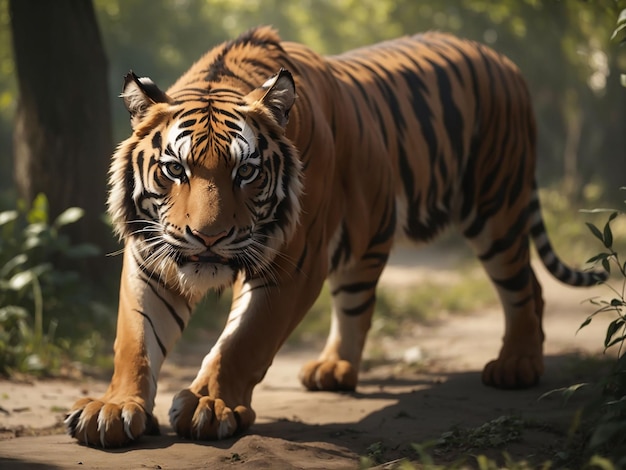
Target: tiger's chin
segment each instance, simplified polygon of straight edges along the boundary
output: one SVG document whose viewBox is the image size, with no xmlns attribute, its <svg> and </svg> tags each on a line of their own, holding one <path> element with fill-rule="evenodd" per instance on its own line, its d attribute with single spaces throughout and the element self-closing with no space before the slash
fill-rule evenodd
<svg viewBox="0 0 626 470">
<path fill-rule="evenodd" d="M 237 275 L 239 270 L 227 263 L 215 263 L 202 260 L 190 260 L 178 265 L 177 276 L 180 289 L 183 294 L 191 299 L 197 299 L 205 294 L 210 290 L 219 290 L 232 285 Z"/>
</svg>

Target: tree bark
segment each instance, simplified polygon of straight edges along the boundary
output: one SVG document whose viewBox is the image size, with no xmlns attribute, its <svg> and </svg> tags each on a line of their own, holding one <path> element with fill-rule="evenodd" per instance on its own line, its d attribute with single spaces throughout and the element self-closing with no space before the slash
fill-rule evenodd
<svg viewBox="0 0 626 470">
<path fill-rule="evenodd" d="M 18 78 L 19 100 L 15 118 L 14 139 L 14 176 L 19 196 L 30 203 L 38 193 L 44 192 L 48 198 L 51 220 L 68 207 L 77 206 L 85 209 L 85 217 L 72 228 L 72 239 L 76 242 L 91 242 L 108 248 L 111 244 L 110 232 L 102 222 L 102 215 L 105 209 L 107 167 L 112 148 L 111 117 L 108 97 L 107 74 L 108 65 L 92 2 L 88 0 L 9 0 L 14 54 Z"/>
</svg>

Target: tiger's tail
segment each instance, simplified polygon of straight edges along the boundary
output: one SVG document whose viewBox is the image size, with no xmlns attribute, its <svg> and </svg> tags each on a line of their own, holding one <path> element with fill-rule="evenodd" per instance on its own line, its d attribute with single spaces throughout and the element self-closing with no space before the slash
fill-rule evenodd
<svg viewBox="0 0 626 470">
<path fill-rule="evenodd" d="M 586 272 L 573 269 L 564 264 L 557 256 L 550 242 L 543 219 L 541 212 L 541 208 L 537 190 L 535 186 L 529 208 L 531 224 L 530 232 L 539 255 L 544 265 L 547 269 L 555 278 L 564 283 L 573 286 L 578 286 L 583 287 L 596 285 L 604 281 L 609 277 L 607 271 L 590 271 Z"/>
</svg>

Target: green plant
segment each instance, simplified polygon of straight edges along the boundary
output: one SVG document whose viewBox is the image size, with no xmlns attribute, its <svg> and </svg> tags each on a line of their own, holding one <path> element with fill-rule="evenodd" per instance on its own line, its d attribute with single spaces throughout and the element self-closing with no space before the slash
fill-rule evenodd
<svg viewBox="0 0 626 470">
<path fill-rule="evenodd" d="M 611 211 L 607 221 L 602 229 L 590 223 L 587 224 L 593 235 L 602 242 L 604 250 L 589 259 L 590 263 L 599 264 L 609 273 L 614 272 L 613 278 L 619 279 L 617 288 L 608 282 L 603 283 L 612 291 L 612 298 L 593 298 L 589 301 L 597 308 L 583 323 L 580 328 L 584 327 L 601 314 L 609 314 L 610 318 L 604 341 L 605 350 L 613 346 L 617 347 L 617 359 L 611 371 L 604 377 L 599 385 L 600 395 L 588 406 L 588 412 L 594 419 L 588 442 L 588 448 L 590 452 L 610 457 L 620 469 L 626 466 L 626 355 L 623 350 L 624 342 L 626 338 L 626 263 L 614 247 L 614 238 L 611 224 L 620 214 L 616 211 Z"/>
<path fill-rule="evenodd" d="M 27 210 L 21 202 L 15 210 L 0 212 L 0 374 L 8 375 L 15 371 L 41 374 L 59 370 L 65 357 L 69 357 L 72 347 L 92 356 L 95 351 L 89 346 L 98 347 L 99 339 L 95 338 L 91 324 L 98 311 L 104 316 L 104 307 L 93 302 L 93 290 L 72 267 L 72 263 L 98 254 L 99 250 L 91 244 L 72 244 L 69 237 L 63 229 L 79 220 L 83 215 L 82 209 L 70 208 L 59 215 L 51 224 L 48 220 L 48 205 L 45 195 L 39 195 Z M 57 337 L 57 331 L 62 331 L 64 337 Z"/>
</svg>

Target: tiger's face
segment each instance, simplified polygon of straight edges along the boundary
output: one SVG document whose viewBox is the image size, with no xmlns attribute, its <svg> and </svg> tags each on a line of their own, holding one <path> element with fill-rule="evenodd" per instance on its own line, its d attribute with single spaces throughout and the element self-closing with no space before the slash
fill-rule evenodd
<svg viewBox="0 0 626 470">
<path fill-rule="evenodd" d="M 272 275 L 268 268 L 280 246 L 291 237 L 300 213 L 301 169 L 297 152 L 284 133 L 289 111 L 295 99 L 295 89 L 290 73 L 282 71 L 250 93 L 243 95 L 232 89 L 217 89 L 204 94 L 188 87 L 164 94 L 151 82 L 129 74 L 123 96 L 130 112 L 134 133 L 119 148 L 114 156 L 110 177 L 109 211 L 119 236 L 133 240 L 139 266 L 191 296 L 231 284 L 240 271 L 252 275 Z"/>
</svg>

